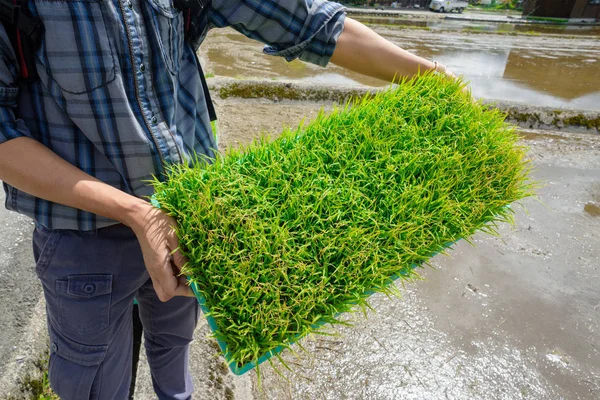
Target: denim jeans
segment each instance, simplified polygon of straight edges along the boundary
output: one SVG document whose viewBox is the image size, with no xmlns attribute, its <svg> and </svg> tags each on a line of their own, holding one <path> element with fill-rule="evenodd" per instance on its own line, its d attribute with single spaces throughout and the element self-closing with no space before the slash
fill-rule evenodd
<svg viewBox="0 0 600 400">
<path fill-rule="evenodd" d="M 140 316 L 144 329 L 145 346 L 155 391 L 159 399 L 190 399 L 193 387 L 188 367 L 189 347 L 198 318 L 198 305 L 196 299 L 177 297 L 164 303 L 158 299 L 146 270 L 138 241 L 131 229 L 121 224 L 92 231 L 49 230 L 37 225 L 32 236 L 37 275 L 41 281 L 46 299 L 51 352 L 49 364 L 49 379 L 52 389 L 64 400 L 107 399 L 127 399 L 131 376 L 132 354 L 132 310 L 134 296 L 139 304 Z"/>
</svg>

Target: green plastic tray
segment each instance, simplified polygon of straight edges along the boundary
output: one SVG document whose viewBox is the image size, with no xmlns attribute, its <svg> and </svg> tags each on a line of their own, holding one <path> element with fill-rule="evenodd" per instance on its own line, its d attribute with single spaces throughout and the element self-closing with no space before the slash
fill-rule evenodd
<svg viewBox="0 0 600 400">
<path fill-rule="evenodd" d="M 238 366 L 236 362 L 231 359 L 228 349 L 227 343 L 221 340 L 217 339 L 216 340 L 232 373 L 236 375 L 241 375 L 251 370 L 262 363 L 268 360 L 272 357 L 282 352 L 287 347 L 279 346 L 267 352 L 257 360 Z M 191 282 L 188 278 L 191 287 L 206 318 L 210 328 L 214 334 L 218 332 L 218 327 L 214 318 L 210 315 L 210 311 L 206 304 L 206 300 L 198 288 L 196 282 Z M 408 271 L 418 267 L 419 266 L 415 264 L 390 277 L 389 285 L 404 275 L 408 275 Z M 290 345 L 295 343 L 304 337 L 306 335 L 298 335 L 290 339 Z M 324 325 L 324 322 L 317 322 L 311 326 L 312 332 Z M 160 208 L 160 204 L 152 196 L 151 202 L 155 207 Z M 447 244 L 442 251 L 448 249 L 461 239 Z M 368 291 L 364 294 L 370 295 L 374 294 L 374 291 Z M 439 253 L 433 253 L 430 258 L 435 256 Z M 507 208 L 511 208 L 508 204 Z"/>
<path fill-rule="evenodd" d="M 231 360 L 230 354 L 228 350 L 227 343 L 221 340 L 217 339 L 216 340 L 232 373 L 236 375 L 241 375 L 251 370 L 257 366 L 283 351 L 287 347 L 279 346 L 267 352 L 257 360 L 247 363 L 240 367 L 236 362 Z M 210 315 L 210 311 L 206 305 L 206 300 L 197 287 L 196 283 L 192 282 L 188 280 L 202 310 L 213 333 L 218 332 L 218 327 L 214 318 Z M 409 273 L 405 270 L 390 278 L 390 285 L 402 275 L 406 275 Z M 303 338 L 306 335 L 297 335 L 290 340 L 290 344 L 293 344 Z M 317 322 L 311 326 L 311 330 L 315 330 L 323 326 L 324 322 Z M 366 294 L 371 295 L 375 293 L 374 291 L 370 291 Z M 410 268 L 415 268 L 418 266 L 414 265 Z"/>
</svg>

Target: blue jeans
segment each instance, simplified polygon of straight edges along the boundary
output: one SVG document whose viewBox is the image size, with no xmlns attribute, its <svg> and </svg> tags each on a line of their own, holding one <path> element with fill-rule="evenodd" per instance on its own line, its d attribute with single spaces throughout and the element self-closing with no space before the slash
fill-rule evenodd
<svg viewBox="0 0 600 400">
<path fill-rule="evenodd" d="M 139 304 L 140 316 L 144 329 L 146 352 L 152 375 L 154 389 L 159 399 L 190 399 L 193 387 L 188 367 L 189 347 L 198 318 L 198 305 L 196 299 L 177 297 L 163 304 L 157 297 L 144 264 L 140 246 L 132 230 L 122 224 L 92 231 L 50 230 L 36 226 L 33 235 L 33 246 L 37 273 L 42 283 L 46 300 L 51 352 L 49 364 L 49 378 L 51 386 L 62 400 L 109 399 L 127 399 L 130 384 L 132 359 L 132 310 L 134 296 Z"/>
</svg>

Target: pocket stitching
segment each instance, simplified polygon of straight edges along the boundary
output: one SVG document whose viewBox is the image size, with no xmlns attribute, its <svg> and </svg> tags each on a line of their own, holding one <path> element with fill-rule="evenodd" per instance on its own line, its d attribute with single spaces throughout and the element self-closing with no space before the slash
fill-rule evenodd
<svg viewBox="0 0 600 400">
<path fill-rule="evenodd" d="M 70 338 L 59 332 L 52 332 L 50 335 L 50 341 L 57 343 L 57 349 L 52 354 L 57 356 L 65 360 L 84 366 L 92 366 L 99 365 L 104 361 L 108 347 L 108 344 L 82 344 Z M 93 350 L 92 353 L 86 351 Z"/>
<path fill-rule="evenodd" d="M 152 22 L 159 38 L 158 44 L 164 58 L 167 68 L 172 74 L 176 74 L 180 68 L 183 55 L 183 50 L 185 43 L 185 32 L 182 33 L 176 43 L 177 49 L 174 45 L 173 52 L 177 54 L 170 54 L 164 42 L 166 41 L 169 45 L 174 42 L 173 36 L 176 29 L 174 21 L 182 14 L 182 11 L 172 8 L 169 10 L 163 7 L 154 0 L 148 0 L 152 8 L 161 16 L 167 19 L 167 22 L 169 26 L 168 38 L 163 38 L 160 27 L 155 26 L 155 22 Z"/>
<path fill-rule="evenodd" d="M 57 343 L 57 349 L 51 352 L 49 364 L 49 379 L 51 384 L 56 390 L 58 395 L 67 396 L 71 398 L 84 398 L 95 399 L 99 398 L 99 393 L 93 393 L 96 395 L 91 397 L 91 391 L 97 378 L 102 380 L 102 375 L 98 376 L 102 371 L 104 360 L 107 354 L 109 345 L 105 344 L 98 345 L 92 344 L 83 344 L 71 339 L 60 332 L 50 329 L 49 332 L 51 343 Z M 84 367 L 78 371 L 80 380 L 78 385 L 65 385 L 61 379 L 65 373 L 69 373 L 69 368 L 72 363 L 79 367 Z M 101 380 L 96 384 L 101 387 Z"/>
<path fill-rule="evenodd" d="M 43 277 L 48 268 L 50 264 L 59 242 L 62 236 L 58 230 L 52 230 L 44 245 L 42 249 L 37 263 L 36 264 L 36 271 L 40 279 Z"/>
<path fill-rule="evenodd" d="M 44 67 L 44 69 L 48 77 L 63 91 L 70 94 L 77 95 L 86 94 L 108 85 L 114 81 L 117 77 L 116 68 L 117 70 L 114 50 L 108 32 L 106 20 L 106 13 L 102 1 L 98 0 L 85 1 L 83 0 L 41 0 L 45 2 L 56 3 L 62 3 L 77 2 L 82 3 L 97 4 L 100 10 L 100 13 L 102 17 L 102 25 L 107 36 L 108 48 L 112 65 L 112 67 L 108 69 L 110 71 L 105 82 L 103 78 L 101 83 L 87 90 L 79 91 L 74 91 L 66 89 L 55 79 L 49 66 L 45 65 L 41 60 L 37 53 L 35 53 L 36 63 Z"/>
<path fill-rule="evenodd" d="M 74 296 L 80 298 L 92 298 L 112 293 L 112 275 L 106 274 L 86 274 L 82 275 L 69 275 L 67 278 L 67 295 Z M 97 290 L 95 290 L 90 294 L 85 293 L 80 293 L 75 289 L 80 289 L 79 285 L 76 284 L 81 281 L 88 281 L 92 284 L 95 285 Z"/>
<path fill-rule="evenodd" d="M 148 1 L 153 8 L 166 17 L 171 18 L 175 18 L 181 10 L 178 10 L 174 7 L 165 8 L 158 3 L 154 0 L 148 0 Z"/>
</svg>

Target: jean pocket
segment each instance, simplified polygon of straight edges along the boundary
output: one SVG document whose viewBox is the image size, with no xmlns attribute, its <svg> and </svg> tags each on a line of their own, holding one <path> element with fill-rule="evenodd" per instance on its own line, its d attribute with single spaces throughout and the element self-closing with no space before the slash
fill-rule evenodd
<svg viewBox="0 0 600 400">
<path fill-rule="evenodd" d="M 51 354 L 50 358 L 48 375 L 51 386 L 56 393 L 63 399 L 96 399 L 98 394 L 97 388 L 94 388 L 94 382 L 101 382 L 101 365 L 107 353 L 108 345 L 85 345 L 74 341 L 50 329 Z"/>
<path fill-rule="evenodd" d="M 91 334 L 107 329 L 110 324 L 110 312 L 113 275 L 108 274 L 93 274 L 89 275 L 70 275 L 65 279 L 56 280 L 56 294 L 58 298 L 58 320 L 61 328 L 66 328 L 79 334 Z"/>
<path fill-rule="evenodd" d="M 36 274 L 41 279 L 51 261 L 61 236 L 59 230 L 52 230 L 37 226 L 33 233 L 33 248 L 36 265 Z"/>
</svg>

